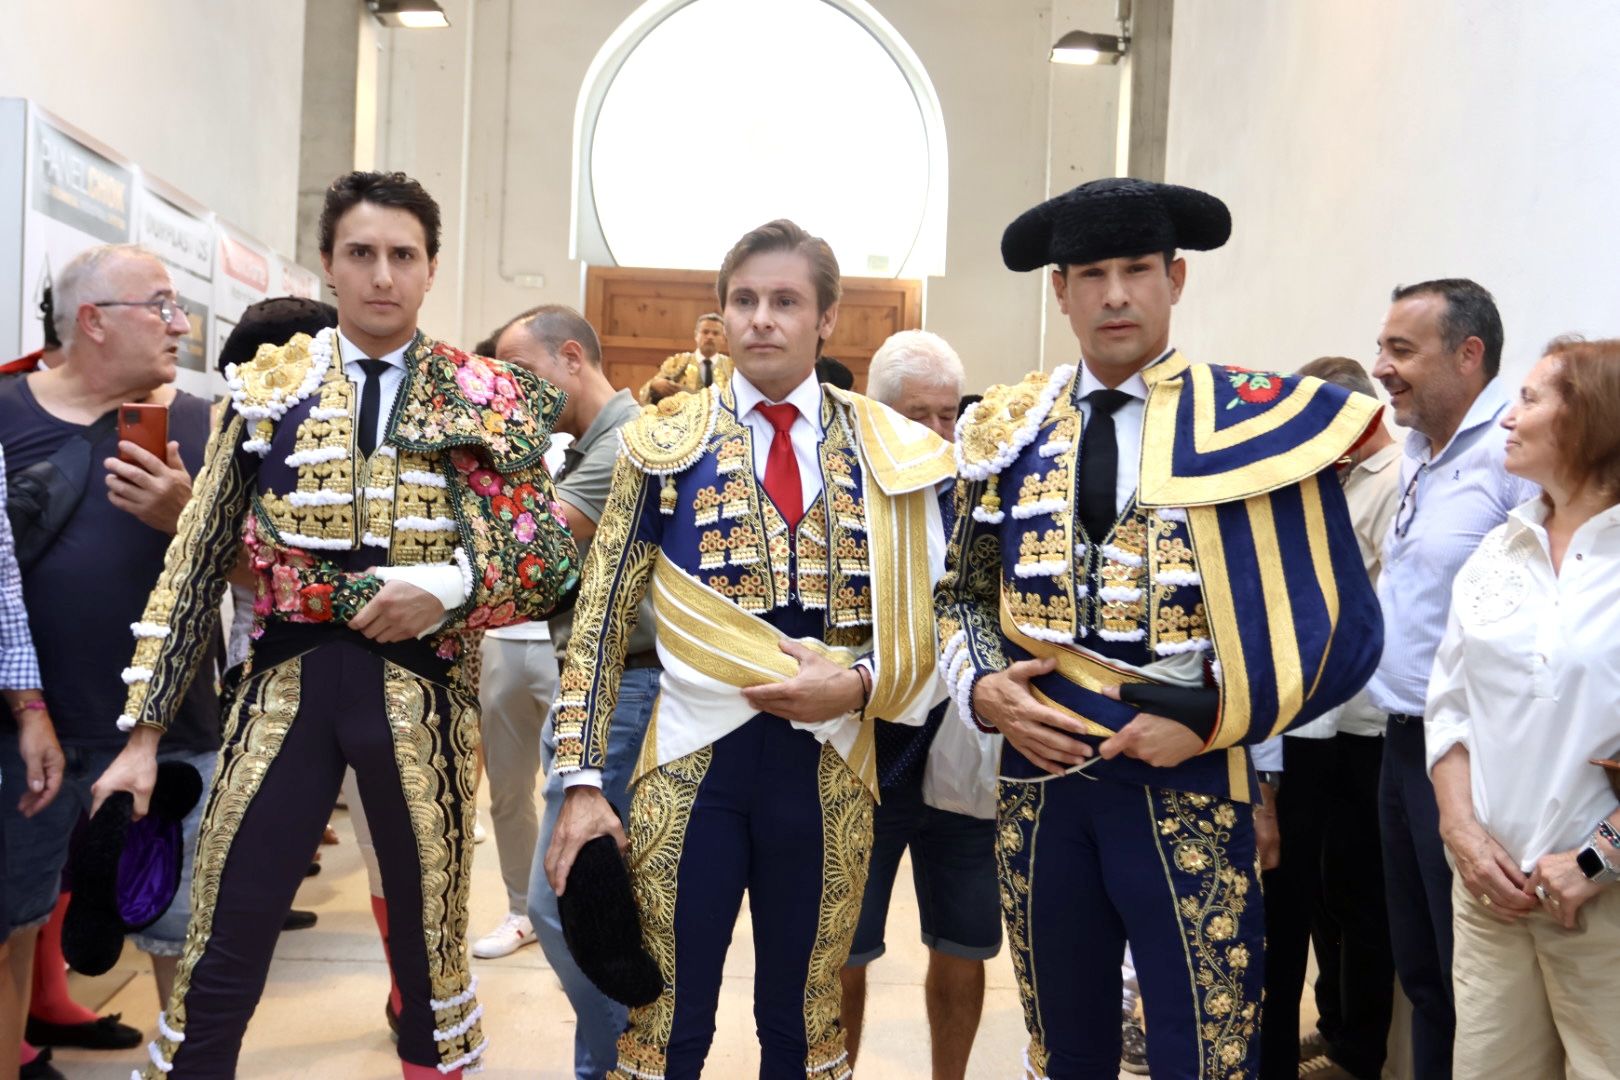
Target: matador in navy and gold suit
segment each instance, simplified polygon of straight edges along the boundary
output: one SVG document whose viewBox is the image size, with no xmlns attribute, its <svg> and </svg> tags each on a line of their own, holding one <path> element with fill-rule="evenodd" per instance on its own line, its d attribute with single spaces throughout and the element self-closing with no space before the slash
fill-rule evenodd
<svg viewBox="0 0 1620 1080">
<path fill-rule="evenodd" d="M 1256 1075 L 1262 1005 L 1264 930 L 1251 805 L 1257 787 L 1247 748 L 1346 701 L 1366 681 L 1381 651 L 1381 622 L 1334 468 L 1379 417 L 1378 403 L 1317 380 L 1199 364 L 1171 349 L 1106 398 L 1091 397 L 1098 381 L 1082 362 L 992 388 L 959 422 L 957 523 L 936 600 L 946 676 L 963 718 L 972 718 L 976 682 L 1021 660 L 1052 657 L 1056 669 L 1031 681 L 1033 697 L 1079 721 L 1093 749 L 1144 711 L 1184 722 L 1203 739 L 1203 750 L 1173 768 L 1093 755 L 1059 776 L 1038 769 L 1008 741 L 1000 765 L 997 844 L 1004 913 L 1029 1036 L 1023 1075 L 1036 1080 L 1115 1077 L 1119 1068 L 1120 956 L 1129 942 L 1144 1000 L 1149 1069 L 1156 1079 L 1238 1080 Z M 1181 246 L 1217 247 L 1230 221 L 1214 243 L 1177 243 L 1178 206 L 1163 210 L 1160 184 L 1096 181 L 1042 208 L 1059 221 L 1040 230 L 1119 232 L 1108 247 L 1073 241 L 1081 255 L 1007 257 L 1012 269 L 1141 256 L 1160 274 L 1160 253 Z M 1119 473 L 1136 476 L 1134 491 L 1116 503 L 1110 471 L 1101 533 L 1087 532 L 1082 446 L 1097 400 L 1124 401 L 1134 385 L 1141 447 L 1119 440 Z"/>
<path fill-rule="evenodd" d="M 486 1047 L 465 944 L 478 770 L 477 660 L 483 628 L 545 616 L 577 581 L 577 556 L 541 460 L 563 395 L 527 373 L 417 336 L 385 358 L 363 358 L 336 329 L 261 348 L 252 361 L 228 370 L 231 398 L 140 624 L 122 726 L 166 727 L 196 667 L 205 637 L 218 632 L 217 614 L 226 578 L 246 545 L 256 588 L 254 646 L 224 695 L 224 745 L 200 830 L 187 941 L 143 1077 L 233 1077 L 243 1033 L 263 988 L 276 937 L 349 766 L 356 772 L 387 892 L 389 960 L 400 990 L 399 1053 L 404 1062 L 448 1072 L 477 1065 Z M 420 639 L 379 644 L 345 625 L 393 578 L 418 584 L 439 596 L 447 613 L 438 628 Z M 356 386 L 373 378 L 394 392 L 371 395 L 370 414 Z"/>
<path fill-rule="evenodd" d="M 873 401 L 805 379 L 783 403 L 814 432 L 814 466 L 799 458 L 803 517 L 790 527 L 758 475 L 771 439 L 750 428 L 747 418 L 764 396 L 738 371 L 724 384 L 666 399 L 626 426 L 612 491 L 588 557 L 556 713 L 557 767 L 567 773 L 601 767 L 627 640 L 643 593 L 651 590 L 662 670 L 659 699 L 636 766 L 629 817 L 630 867 L 647 946 L 662 969 L 666 990 L 653 1004 L 632 1011 L 612 1078 L 639 1080 L 697 1077 L 712 1039 L 723 961 L 745 890 L 755 937 L 755 1015 L 761 1046 L 761 1076 L 837 1080 L 850 1075 L 841 1028 L 839 972 L 849 952 L 866 876 L 876 795 L 875 718 L 920 725 L 936 695 L 932 586 L 944 560 L 935 485 L 953 472 L 947 442 Z M 741 690 L 794 677 L 799 665 L 778 647 L 789 638 L 842 666 L 870 665 L 874 680 L 867 709 L 815 724 L 799 724 L 752 708 Z"/>
</svg>

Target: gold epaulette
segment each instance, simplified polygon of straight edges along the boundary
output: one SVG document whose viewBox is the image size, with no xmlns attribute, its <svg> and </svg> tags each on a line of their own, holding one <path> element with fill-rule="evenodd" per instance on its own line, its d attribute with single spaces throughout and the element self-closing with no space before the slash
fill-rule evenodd
<svg viewBox="0 0 1620 1080">
<path fill-rule="evenodd" d="M 1073 365 L 1065 365 L 1050 372 L 1034 371 L 1015 384 L 1000 384 L 990 387 L 980 401 L 970 406 L 960 419 L 957 430 L 956 457 L 960 475 L 969 480 L 981 481 L 998 474 L 1015 460 L 1019 454 L 1035 437 L 1058 395 L 1067 389 L 1075 370 Z"/>
<path fill-rule="evenodd" d="M 233 407 L 251 426 L 251 436 L 243 448 L 262 454 L 269 451 L 268 441 L 274 422 L 320 386 L 332 363 L 331 331 L 324 331 L 317 339 L 303 333 L 296 334 L 284 345 L 261 345 L 251 361 L 228 366 L 225 372 Z"/>
<path fill-rule="evenodd" d="M 620 441 L 623 452 L 638 468 L 651 475 L 668 476 L 689 468 L 701 455 L 714 431 L 719 407 L 719 395 L 715 387 L 674 395 L 655 404 L 643 406 L 641 415 L 620 429 Z"/>
</svg>

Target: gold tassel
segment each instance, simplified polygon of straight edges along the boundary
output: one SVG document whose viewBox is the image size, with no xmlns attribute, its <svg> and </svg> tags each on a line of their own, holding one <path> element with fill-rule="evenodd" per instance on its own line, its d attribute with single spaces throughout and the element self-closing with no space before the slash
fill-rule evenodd
<svg viewBox="0 0 1620 1080">
<path fill-rule="evenodd" d="M 998 492 L 999 474 L 992 474 L 988 479 L 984 490 L 981 496 L 980 504 L 987 514 L 995 515 L 1000 512 L 1001 502 Z"/>
<path fill-rule="evenodd" d="M 673 515 L 677 504 L 677 491 L 673 475 L 667 475 L 663 478 L 663 482 L 660 494 L 660 513 L 667 516 Z"/>
</svg>

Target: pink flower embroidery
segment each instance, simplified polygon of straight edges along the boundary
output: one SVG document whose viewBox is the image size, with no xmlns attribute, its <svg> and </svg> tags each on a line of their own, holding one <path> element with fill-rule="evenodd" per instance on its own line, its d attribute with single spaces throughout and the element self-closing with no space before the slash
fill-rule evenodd
<svg viewBox="0 0 1620 1080">
<path fill-rule="evenodd" d="M 474 609 L 467 618 L 466 625 L 469 629 L 475 629 L 483 627 L 490 622 L 491 610 L 487 607 L 481 606 Z"/>
<path fill-rule="evenodd" d="M 476 404 L 484 404 L 489 401 L 494 391 L 494 372 L 484 361 L 476 357 L 471 357 L 458 368 L 455 376 L 458 386 L 469 400 Z"/>
<path fill-rule="evenodd" d="M 458 447 L 450 450 L 450 458 L 457 470 L 465 474 L 470 473 L 479 468 L 481 463 L 477 455 L 465 448 Z"/>
<path fill-rule="evenodd" d="M 498 399 L 502 398 L 507 399 L 510 408 L 510 400 L 519 397 L 516 383 L 508 375 L 498 374 L 493 377 L 493 391 Z"/>
<path fill-rule="evenodd" d="M 271 585 L 275 609 L 284 612 L 299 612 L 301 608 L 300 585 L 297 573 L 293 568 L 278 564 L 271 569 Z"/>
<path fill-rule="evenodd" d="M 479 469 L 471 473 L 468 479 L 468 484 L 476 494 L 483 496 L 492 496 L 500 494 L 502 489 L 501 479 L 498 473 L 489 469 Z"/>
<path fill-rule="evenodd" d="M 519 515 L 513 525 L 513 530 L 516 537 L 520 542 L 528 543 L 534 539 L 537 531 L 537 527 L 532 515 L 526 512 Z"/>
<path fill-rule="evenodd" d="M 507 601 L 493 609 L 489 617 L 489 625 L 495 627 L 508 625 L 516 620 L 515 602 Z"/>
</svg>

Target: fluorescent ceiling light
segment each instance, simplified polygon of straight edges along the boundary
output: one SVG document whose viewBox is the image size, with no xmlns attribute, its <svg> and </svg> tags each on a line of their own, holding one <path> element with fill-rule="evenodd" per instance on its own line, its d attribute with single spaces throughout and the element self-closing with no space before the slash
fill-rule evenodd
<svg viewBox="0 0 1620 1080">
<path fill-rule="evenodd" d="M 375 18 L 383 25 L 396 28 L 415 29 L 446 28 L 451 26 L 447 16 L 437 0 L 367 0 L 367 7 Z"/>
<path fill-rule="evenodd" d="M 1077 30 L 1064 34 L 1053 47 L 1049 57 L 1052 63 L 1080 65 L 1117 64 L 1128 48 L 1129 38 L 1121 35 L 1101 34 Z"/>
</svg>

